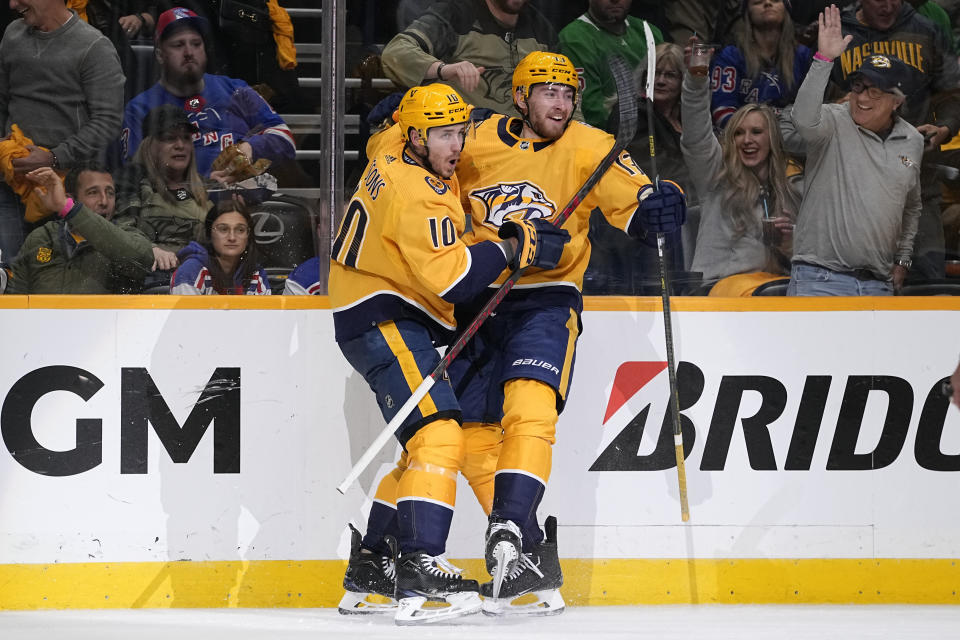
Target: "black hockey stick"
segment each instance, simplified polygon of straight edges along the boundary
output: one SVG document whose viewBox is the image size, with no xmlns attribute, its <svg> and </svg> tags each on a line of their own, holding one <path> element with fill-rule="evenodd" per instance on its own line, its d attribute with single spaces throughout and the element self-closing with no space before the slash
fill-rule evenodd
<svg viewBox="0 0 960 640">
<path fill-rule="evenodd" d="M 451 363 L 513 287 L 523 274 L 524 268 L 513 271 L 457 339 L 448 349 L 444 357 L 431 373 L 426 377 L 355 464 L 337 489 L 342 495 L 363 471 L 436 382 L 440 380 Z M 562 226 L 619 156 L 635 135 L 638 113 L 635 89 L 631 69 L 621 57 L 615 56 L 609 60 L 610 69 L 616 84 L 619 101 L 619 125 L 613 146 L 559 214 L 554 222 L 554 226 Z"/>
<path fill-rule="evenodd" d="M 670 400 L 670 410 L 672 418 L 682 522 L 690 519 L 689 511 L 682 432 L 681 428 L 673 333 L 672 327 L 668 271 L 665 250 L 665 235 L 657 232 L 658 267 L 660 283 L 669 380 Z M 646 107 L 647 114 L 650 161 L 654 189 L 659 190 L 659 177 L 656 164 L 654 129 L 654 86 L 656 70 L 656 61 L 655 42 L 649 26 L 645 21 L 644 28 L 647 50 Z"/>
</svg>

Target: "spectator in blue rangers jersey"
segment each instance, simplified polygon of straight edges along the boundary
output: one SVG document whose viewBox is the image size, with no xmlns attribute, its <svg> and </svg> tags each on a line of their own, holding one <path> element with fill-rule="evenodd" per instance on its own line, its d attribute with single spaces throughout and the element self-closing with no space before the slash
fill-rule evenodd
<svg viewBox="0 0 960 640">
<path fill-rule="evenodd" d="M 284 286 L 283 295 L 320 295 L 323 291 L 323 283 L 320 279 L 319 268 L 319 257 L 314 257 L 305 261 L 296 267 L 289 275 Z"/>
<path fill-rule="evenodd" d="M 725 127 L 728 119 L 741 106 L 751 103 L 768 104 L 778 109 L 791 104 L 810 64 L 812 53 L 806 46 L 796 44 L 794 26 L 783 0 L 744 0 L 742 8 L 743 17 L 733 29 L 734 43 L 723 48 L 715 57 L 711 66 L 712 113 L 714 125 L 719 128 Z"/>
<path fill-rule="evenodd" d="M 558 264 L 570 234 L 542 219 L 505 221 L 498 240 L 484 240 L 468 246 L 461 240 L 467 222 L 454 172 L 463 150 L 471 109 L 450 86 L 440 84 L 411 88 L 402 99 L 397 113 L 400 134 L 394 144 L 384 144 L 370 161 L 350 202 L 333 246 L 329 285 L 336 340 L 345 357 L 373 389 L 385 421 L 390 421 L 439 362 L 436 346 L 447 343 L 455 329 L 453 304 L 469 301 L 486 290 L 506 266 L 552 268 Z M 341 613 L 366 613 L 377 610 L 365 600 L 370 593 L 397 597 L 396 622 L 414 624 L 479 612 L 481 605 L 476 580 L 466 580 L 443 559 L 455 501 L 457 476 L 464 459 L 465 438 L 461 425 L 462 411 L 448 380 L 436 383 L 394 434 L 405 450 L 399 466 L 381 482 L 369 520 L 391 528 L 399 549 L 394 580 L 391 549 L 382 531 L 369 528 L 364 539 L 354 530 Z M 447 608 L 425 608 L 427 599 L 448 602 Z"/>
<path fill-rule="evenodd" d="M 155 52 L 160 71 L 160 80 L 151 88 L 132 99 L 126 106 L 120 140 L 123 162 L 129 161 L 138 148 L 142 121 L 148 112 L 158 105 L 169 104 L 182 108 L 191 122 L 199 173 L 229 182 L 235 181 L 232 175 L 211 175 L 211 169 L 218 155 L 234 144 L 250 163 L 263 158 L 274 163 L 295 159 L 295 147 L 292 133 L 283 121 L 260 96 L 242 80 L 205 73 L 207 58 L 205 46 L 209 27 L 205 19 L 182 7 L 176 7 L 161 14 L 157 23 Z"/>
<path fill-rule="evenodd" d="M 271 291 L 266 272 L 259 267 L 256 243 L 252 240 L 253 220 L 247 208 L 239 201 L 231 199 L 222 202 L 208 214 L 205 224 L 210 241 L 202 245 L 196 242 L 191 242 L 177 254 L 181 263 L 171 278 L 170 290 L 172 294 L 189 295 L 270 295 Z"/>
</svg>

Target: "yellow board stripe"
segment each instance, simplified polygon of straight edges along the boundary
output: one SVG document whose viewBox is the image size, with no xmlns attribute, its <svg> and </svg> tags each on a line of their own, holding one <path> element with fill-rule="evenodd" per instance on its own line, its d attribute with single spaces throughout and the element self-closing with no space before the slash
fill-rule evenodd
<svg viewBox="0 0 960 640">
<path fill-rule="evenodd" d="M 960 604 L 960 567 L 956 559 L 672 559 L 561 559 L 566 581 L 561 591 L 569 605 L 714 604 L 852 603 L 861 604 Z M 32 564 L 0 564 L 0 609 L 13 610 L 60 608 L 78 609 L 200 607 L 335 607 L 342 595 L 343 560 L 304 561 Z M 482 560 L 455 560 L 468 577 L 487 580 Z"/>
<path fill-rule="evenodd" d="M 763 296 L 745 298 L 671 297 L 671 311 L 694 312 L 794 312 L 821 311 L 863 311 L 960 310 L 960 296 L 936 296 L 828 297 L 806 297 Z M 660 297 L 616 297 L 588 296 L 584 299 L 584 311 L 662 311 L 662 302 Z"/>
<path fill-rule="evenodd" d="M 423 381 L 424 377 L 420 372 L 414 357 L 408 348 L 394 322 L 384 322 L 379 325 L 379 329 L 392 353 L 397 357 L 404 377 L 412 394 Z M 418 408 L 423 416 L 427 416 L 437 413 L 437 408 L 429 393 L 418 403 Z"/>
<path fill-rule="evenodd" d="M 45 309 L 187 309 L 195 310 L 244 309 L 271 310 L 330 310 L 330 305 L 328 296 L 193 296 L 147 295 L 106 296 L 82 295 L 65 296 L 53 295 L 0 295 L 0 309 L 28 308 Z M 890 297 L 853 298 L 827 297 L 794 298 L 780 297 L 728 298 L 690 297 L 671 297 L 671 307 L 674 311 L 695 312 L 765 312 L 894 310 L 899 311 L 932 310 L 960 311 L 960 296 Z M 588 311 L 661 311 L 661 298 L 655 297 L 584 296 L 584 309 Z"/>
<path fill-rule="evenodd" d="M 0 297 L 0 308 L 58 309 L 135 310 L 149 309 L 166 310 L 224 310 L 228 309 L 275 310 L 330 309 L 328 296 L 282 295 L 272 296 L 198 296 L 152 295 L 5 295 Z"/>
</svg>

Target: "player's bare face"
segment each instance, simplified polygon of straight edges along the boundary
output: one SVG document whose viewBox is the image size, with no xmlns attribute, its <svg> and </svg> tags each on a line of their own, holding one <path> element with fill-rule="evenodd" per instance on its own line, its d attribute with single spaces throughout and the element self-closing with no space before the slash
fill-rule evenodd
<svg viewBox="0 0 960 640">
<path fill-rule="evenodd" d="M 750 0 L 748 6 L 748 12 L 751 24 L 756 28 L 774 28 L 782 26 L 786 9 L 782 0 Z"/>
<path fill-rule="evenodd" d="M 567 85 L 553 84 L 538 84 L 533 86 L 526 101 L 527 112 L 522 135 L 529 138 L 556 139 L 562 135 L 574 111 L 575 90 Z"/>
<path fill-rule="evenodd" d="M 187 28 L 183 28 L 164 40 L 158 47 L 158 59 L 163 68 L 164 76 L 167 80 L 175 84 L 194 83 L 202 78 L 206 68 L 207 60 L 203 39 L 197 31 Z"/>
<path fill-rule="evenodd" d="M 430 128 L 427 133 L 426 146 L 427 150 L 425 168 L 444 178 L 450 178 L 454 173 L 464 146 L 467 125 L 461 124 L 456 124 L 439 127 Z"/>
<path fill-rule="evenodd" d="M 220 214 L 214 221 L 211 227 L 211 240 L 216 257 L 230 261 L 239 259 L 246 249 L 250 230 L 243 215 L 235 211 Z"/>
<path fill-rule="evenodd" d="M 770 138 L 766 119 L 758 112 L 750 112 L 739 124 L 734 131 L 734 141 L 740 160 L 745 167 L 755 171 L 760 171 L 766 166 L 766 162 L 770 152 Z"/>
<path fill-rule="evenodd" d="M 181 129 L 176 129 L 158 134 L 156 138 L 155 152 L 158 156 L 159 163 L 168 178 L 182 180 L 185 176 L 194 152 L 191 132 Z"/>
<path fill-rule="evenodd" d="M 100 215 L 109 219 L 115 211 L 116 198 L 114 181 L 111 174 L 92 171 L 83 171 L 77 176 L 76 187 L 77 194 L 70 194 L 88 208 Z"/>
</svg>

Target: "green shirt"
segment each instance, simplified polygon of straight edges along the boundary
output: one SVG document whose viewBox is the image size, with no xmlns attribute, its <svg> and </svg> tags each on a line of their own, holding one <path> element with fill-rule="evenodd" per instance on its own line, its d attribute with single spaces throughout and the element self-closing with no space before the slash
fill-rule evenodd
<svg viewBox="0 0 960 640">
<path fill-rule="evenodd" d="M 920 14 L 933 22 L 943 30 L 952 50 L 956 55 L 956 43 L 953 32 L 950 18 L 946 11 L 935 2 L 931 0 L 920 5 L 915 10 Z"/>
<path fill-rule="evenodd" d="M 138 193 L 129 199 L 125 198 L 118 206 L 115 218 L 117 225 L 127 229 L 137 229 L 151 242 L 157 247 L 175 253 L 193 241 L 201 243 L 207 241 L 204 223 L 207 213 L 213 205 L 209 201 L 203 205 L 188 194 L 185 199 L 175 202 L 171 202 L 155 191 L 149 181 L 145 179 L 140 182 Z"/>
<path fill-rule="evenodd" d="M 637 67 L 646 57 L 646 43 L 642 19 L 627 15 L 627 29 L 621 37 L 597 26 L 587 12 L 561 30 L 559 36 L 561 52 L 568 56 L 578 69 L 584 85 L 581 106 L 585 122 L 599 128 L 605 129 L 612 105 L 615 101 L 616 87 L 607 62 L 608 57 L 615 54 L 622 56 L 631 67 Z M 664 42 L 662 34 L 656 26 L 649 24 L 656 44 Z"/>
</svg>

